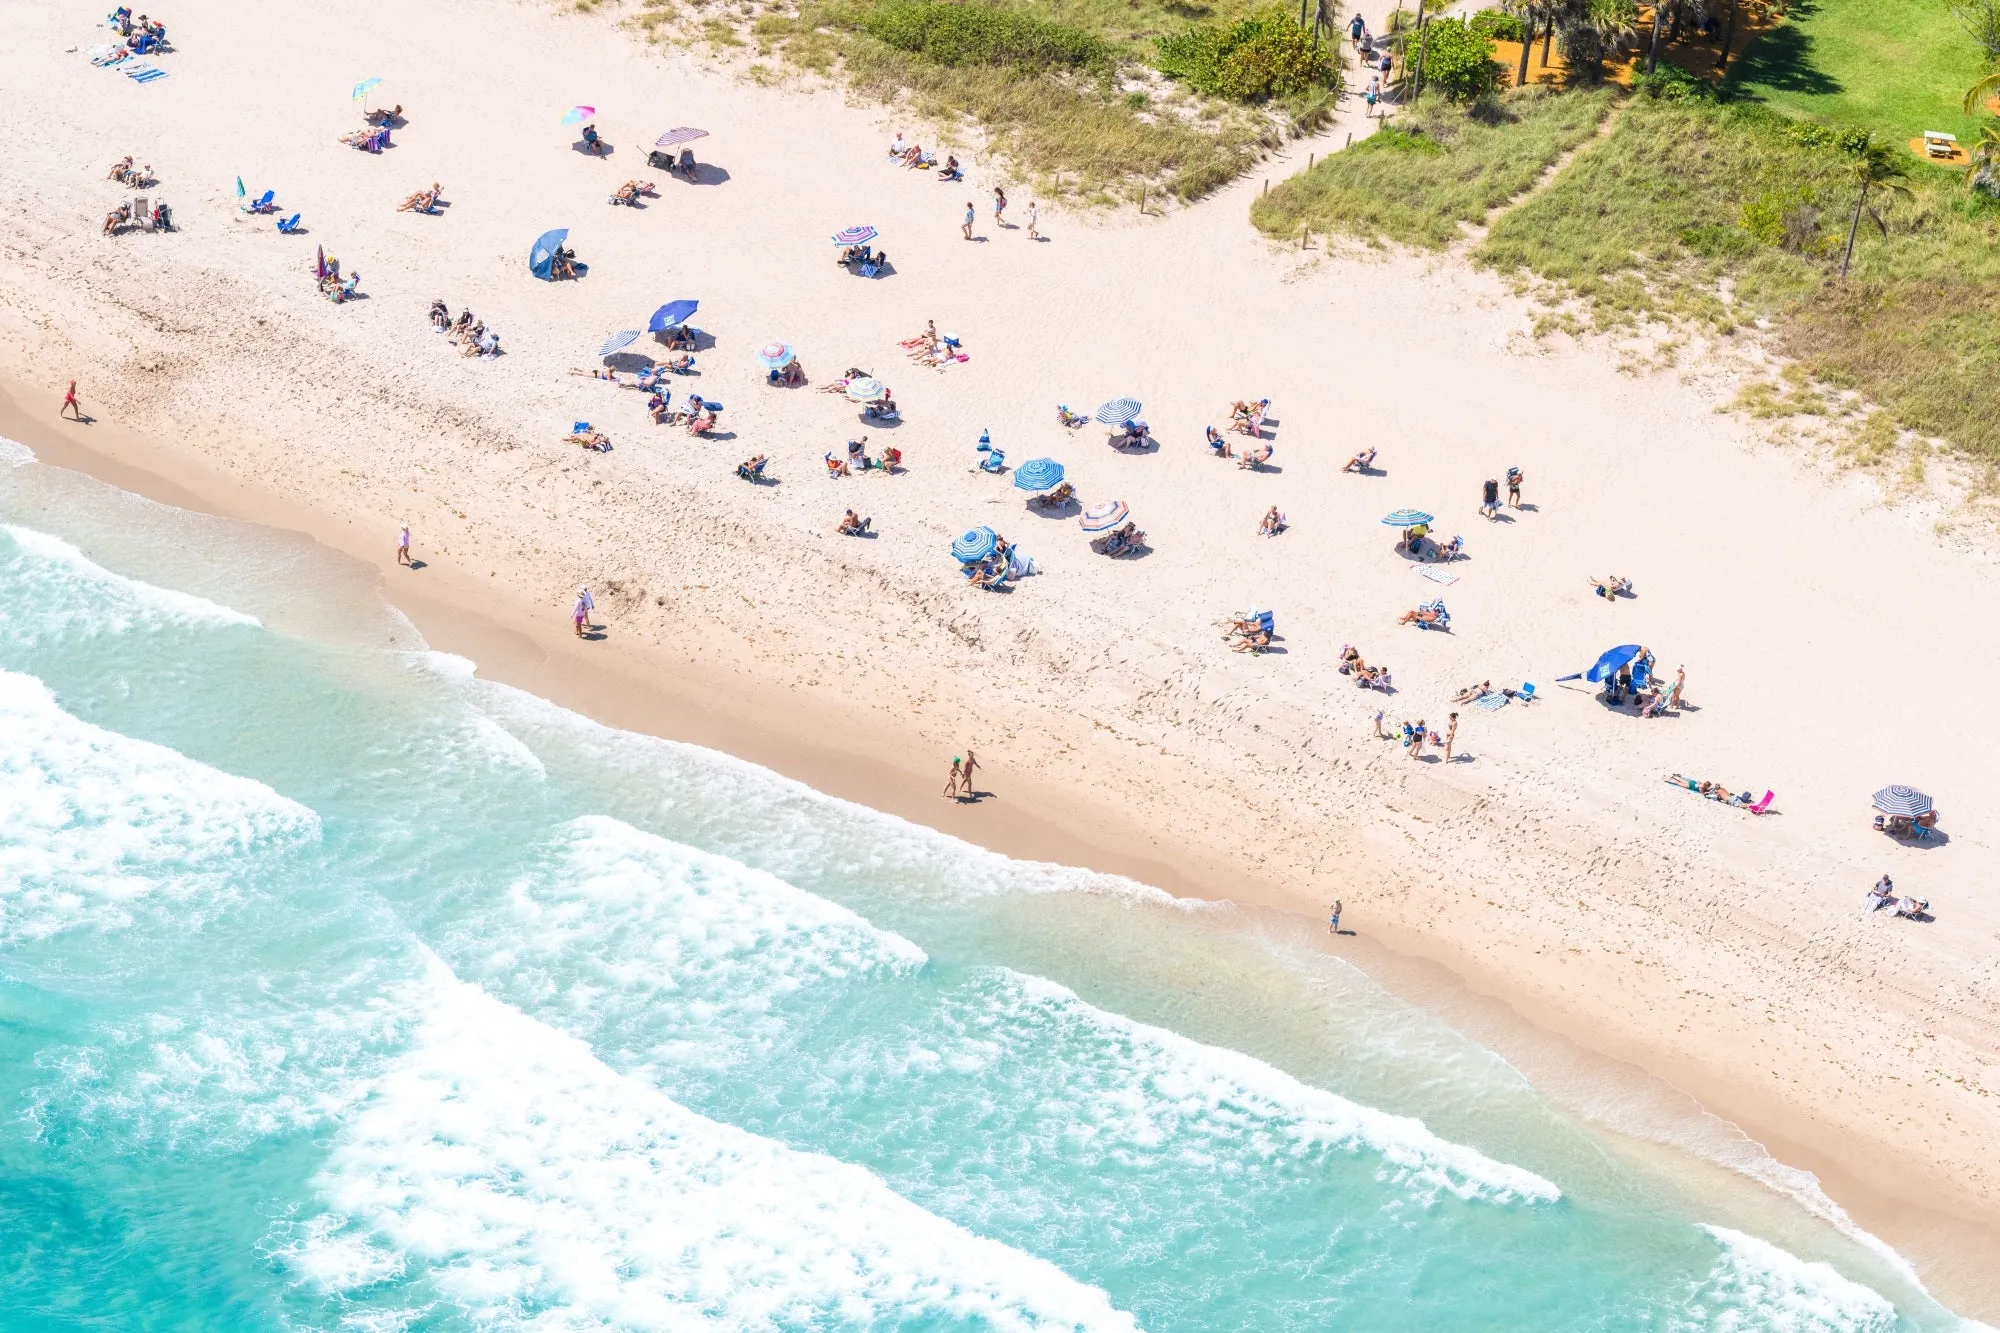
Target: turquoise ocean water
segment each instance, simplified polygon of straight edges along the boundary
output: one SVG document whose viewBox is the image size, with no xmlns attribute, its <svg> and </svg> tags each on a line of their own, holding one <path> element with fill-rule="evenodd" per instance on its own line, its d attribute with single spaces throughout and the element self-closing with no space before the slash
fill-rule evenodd
<svg viewBox="0 0 2000 1333">
<path fill-rule="evenodd" d="M 1895 1255 L 1852 1228 L 1811 1184 L 1645 1081 L 1503 1057 L 1319 948 L 1309 922 L 1176 900 L 1126 880 L 997 856 L 709 751 L 616 731 L 473 675 L 472 664 L 429 651 L 356 572 L 293 541 L 122 494 L 0 442 L 0 1329 L 432 1329 L 1873 1330 L 1958 1328 Z"/>
</svg>

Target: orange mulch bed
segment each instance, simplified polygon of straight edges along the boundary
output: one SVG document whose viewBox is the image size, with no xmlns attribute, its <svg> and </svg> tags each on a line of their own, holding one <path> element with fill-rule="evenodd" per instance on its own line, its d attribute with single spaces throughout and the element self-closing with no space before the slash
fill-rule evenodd
<svg viewBox="0 0 2000 1333">
<path fill-rule="evenodd" d="M 1919 136 L 1909 141 L 1910 150 L 1920 158 L 1935 165 L 1944 166 L 1969 166 L 1970 159 L 1969 154 L 1963 145 L 1955 145 L 1950 156 L 1935 156 L 1930 153 L 1923 138 Z"/>
<path fill-rule="evenodd" d="M 1660 60 L 1718 84 L 1727 72 L 1716 68 L 1721 52 L 1720 34 L 1706 39 L 1685 28 L 1679 41 L 1667 42 L 1663 29 Z M 1651 40 L 1652 9 L 1641 8 L 1635 49 L 1612 53 L 1605 62 L 1605 79 L 1621 86 L 1629 86 L 1635 72 L 1643 68 Z M 1782 16 L 1755 0 L 1748 0 L 1740 6 L 1731 40 L 1730 59 L 1732 63 L 1755 38 L 1776 25 Z M 1561 83 L 1566 77 L 1567 67 L 1559 52 L 1538 33 L 1530 54 L 1526 83 Z M 1521 44 L 1517 42 L 1494 42 L 1494 58 L 1505 68 L 1504 81 L 1511 85 L 1519 65 Z M 1546 66 L 1540 58 L 1546 45 L 1550 53 Z"/>
</svg>

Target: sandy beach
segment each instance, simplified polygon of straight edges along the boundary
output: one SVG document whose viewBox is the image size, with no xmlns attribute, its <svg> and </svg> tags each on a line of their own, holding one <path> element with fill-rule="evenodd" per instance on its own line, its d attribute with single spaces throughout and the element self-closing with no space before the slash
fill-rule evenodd
<svg viewBox="0 0 2000 1333">
<path fill-rule="evenodd" d="M 1251 192 L 1342 141 L 1344 125 L 1200 204 L 1159 218 L 1042 211 L 1043 244 L 992 223 L 991 187 L 1006 183 L 1016 224 L 1035 195 L 978 160 L 955 186 L 885 158 L 898 118 L 823 90 L 754 86 L 689 55 L 648 53 L 606 18 L 518 6 L 344 4 L 336 55 L 293 40 L 281 19 L 226 0 L 189 0 L 174 13 L 170 77 L 142 86 L 87 64 L 92 17 L 37 0 L 17 13 L 18 73 L 1 92 L 8 229 L 0 286 L 6 436 L 133 490 L 299 530 L 383 568 L 384 588 L 436 645 L 603 720 L 703 742 L 1005 852 L 1114 869 L 1174 891 L 1322 912 L 1338 896 L 1369 950 L 1433 962 L 1532 1021 L 1662 1077 L 1739 1123 L 1913 1261 L 1937 1295 L 1968 1315 L 2000 1315 L 2000 911 L 1993 902 L 1995 712 L 1961 696 L 2000 644 L 2000 591 L 1990 552 L 1940 540 L 1929 513 L 1885 504 L 1873 484 L 1764 443 L 1726 405 L 1730 376 L 1700 363 L 1634 377 L 1600 350 L 1534 342 L 1528 307 L 1488 275 L 1396 257 L 1273 250 L 1244 221 Z M 675 383 L 725 403 L 716 440 L 648 422 L 642 394 L 578 376 L 604 338 L 679 296 L 701 300 L 699 375 Z M 1111 561 L 975 461 L 982 429 L 1015 461 L 1056 457 L 1084 500 L 1123 499 L 1151 541 L 1144 559 Z M 1556 680 L 1624 642 L 1688 671 L 1687 710 L 1643 721 Z M 1373 735 L 1372 716 L 1442 723 L 1460 686 L 1537 684 L 1538 703 L 1461 712 L 1456 763 L 1417 761 Z M 103 238 L 107 164 L 128 152 L 153 166 L 181 230 Z M 1041 569 L 1003 594 L 964 587 L 947 546 L 977 523 L 1013 539 Z M 1272 399 L 1272 467 L 1255 473 L 1209 457 L 1201 436 L 1239 397 Z M 1379 517 L 1412 505 L 1467 545 L 1448 587 L 1418 576 Z M 1946 839 L 1903 847 L 1870 828 L 1870 793 L 1893 782 L 1935 795 Z M 1055 415 L 1124 394 L 1141 399 L 1161 447 L 1127 456 Z M 360 120 L 347 90 L 367 74 L 410 120 L 380 156 L 338 143 Z M 905 414 L 889 431 L 815 388 L 855 365 L 886 380 Z M 503 337 L 503 357 L 464 359 L 424 319 L 433 298 L 473 310 Z M 645 169 L 643 144 L 674 124 L 707 126 L 699 184 Z M 895 273 L 872 282 L 837 268 L 827 233 L 862 221 L 879 227 Z M 828 479 L 820 458 L 859 432 L 903 450 L 905 474 Z M 1213 622 L 1247 606 L 1275 609 L 1282 653 L 1232 654 Z M 590 273 L 574 284 L 529 277 L 529 242 L 562 225 Z M 897 344 L 931 320 L 961 338 L 970 359 L 939 371 L 910 365 Z M 1668 787 L 1672 771 L 1777 795 L 1761 818 Z M 993 798 L 961 807 L 936 797 L 951 755 L 977 747 Z M 813 387 L 769 388 L 750 355 L 773 338 L 794 344 Z M 335 306 L 313 291 L 319 245 L 360 273 L 365 300 Z M 1480 481 L 1522 467 L 1526 507 L 1490 524 L 1477 513 Z M 1863 910 L 1880 874 L 1933 904 L 1931 923 Z M 236 210 L 236 177 L 304 218 L 299 237 Z M 1344 643 L 1394 670 L 1394 696 L 1359 690 L 1337 669 Z M 594 103 L 611 158 L 572 151 L 571 102 Z M 576 642 L 565 614 L 579 582 L 594 588 L 603 640 Z M 1450 635 L 1397 626 L 1398 615 L 1437 595 L 1452 607 Z M 436 180 L 450 208 L 422 217 L 395 204 Z M 604 203 L 631 176 L 659 185 L 643 210 Z M 1638 596 L 1608 605 L 1585 575 L 1630 576 Z M 604 455 L 561 443 L 578 419 L 612 437 Z M 423 570 L 393 569 L 396 528 L 409 522 Z M 765 452 L 778 486 L 736 481 L 735 463 Z M 72 377 L 95 424 L 54 421 Z M 845 507 L 873 517 L 872 541 L 833 535 Z M 1340 470 L 1360 447 L 1379 449 L 1374 476 Z M 1291 527 L 1269 540 L 1255 526 L 1274 504 Z M 958 235 L 970 199 L 980 241 Z"/>
</svg>

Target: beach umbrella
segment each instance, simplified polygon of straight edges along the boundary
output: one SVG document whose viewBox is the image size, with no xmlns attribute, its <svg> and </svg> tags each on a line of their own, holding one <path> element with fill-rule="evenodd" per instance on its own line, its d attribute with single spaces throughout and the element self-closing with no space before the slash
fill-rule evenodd
<svg viewBox="0 0 2000 1333">
<path fill-rule="evenodd" d="M 698 309 L 698 301 L 683 299 L 667 303 L 654 312 L 648 324 L 648 331 L 658 333 L 667 331 L 685 322 Z"/>
<path fill-rule="evenodd" d="M 768 371 L 775 371 L 791 363 L 795 358 L 795 351 L 790 345 L 780 342 L 772 342 L 764 345 L 754 355 L 758 363 Z"/>
<path fill-rule="evenodd" d="M 1400 509 L 1385 516 L 1381 521 L 1385 525 L 1402 528 L 1407 528 L 1430 523 L 1434 521 L 1433 515 L 1413 509 Z"/>
<path fill-rule="evenodd" d="M 641 335 L 638 330 L 625 330 L 613 334 L 600 346 L 599 357 L 608 357 L 638 340 Z"/>
<path fill-rule="evenodd" d="M 1630 644 L 1615 647 L 1605 651 L 1582 676 L 1593 683 L 1603 681 L 1639 657 L 1643 651 L 1642 645 Z"/>
<path fill-rule="evenodd" d="M 867 225 L 860 225 L 847 228 L 832 235 L 831 239 L 834 244 L 845 247 L 860 245 L 875 239 L 879 234 L 875 227 Z"/>
<path fill-rule="evenodd" d="M 236 196 L 239 200 L 246 197 L 247 192 L 240 174 L 235 179 L 235 192 Z"/>
<path fill-rule="evenodd" d="M 586 119 L 595 117 L 597 109 L 593 106 L 579 104 L 572 107 L 563 116 L 560 123 L 565 124 L 577 124 Z"/>
<path fill-rule="evenodd" d="M 368 77 L 354 85 L 351 95 L 351 100 L 363 100 L 371 90 L 381 85 L 383 81 L 380 77 Z"/>
<path fill-rule="evenodd" d="M 1873 807 L 1890 816 L 1914 818 L 1930 811 L 1934 804 L 1931 797 L 1913 788 L 1899 784 L 1886 787 L 1875 793 L 1873 799 Z"/>
<path fill-rule="evenodd" d="M 1095 418 L 1098 422 L 1113 425 L 1124 425 L 1136 419 L 1143 407 L 1138 400 L 1127 398 L 1119 398 L 1106 403 L 1097 410 Z"/>
<path fill-rule="evenodd" d="M 655 145 L 655 149 L 667 149 L 697 140 L 708 136 L 709 132 L 703 129 L 688 127 L 677 127 L 660 136 Z"/>
<path fill-rule="evenodd" d="M 1081 526 L 1087 532 L 1103 532 L 1116 527 L 1128 517 L 1128 508 L 1121 500 L 1110 500 L 1092 506 L 1085 510 L 1080 519 Z"/>
<path fill-rule="evenodd" d="M 529 260 L 531 272 L 534 276 L 546 280 L 550 279 L 554 255 L 567 238 L 567 228 L 557 228 L 544 233 L 536 241 L 531 249 Z"/>
<path fill-rule="evenodd" d="M 997 548 L 998 536 L 991 527 L 981 526 L 967 531 L 952 543 L 952 555 L 964 565 L 984 560 L 993 554 Z"/>
<path fill-rule="evenodd" d="M 1014 470 L 1013 485 L 1020 489 L 1039 492 L 1051 489 L 1063 481 L 1064 469 L 1061 464 L 1050 458 L 1038 458 L 1027 461 Z"/>
<path fill-rule="evenodd" d="M 845 392 L 851 400 L 860 403 L 872 403 L 882 398 L 886 392 L 885 386 L 879 379 L 864 377 L 850 381 Z"/>
</svg>

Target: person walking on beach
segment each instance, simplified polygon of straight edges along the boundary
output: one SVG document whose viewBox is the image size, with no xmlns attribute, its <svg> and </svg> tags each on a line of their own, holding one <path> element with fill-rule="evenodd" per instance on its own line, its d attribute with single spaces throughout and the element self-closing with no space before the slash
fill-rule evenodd
<svg viewBox="0 0 2000 1333">
<path fill-rule="evenodd" d="M 1339 935 L 1339 924 L 1342 911 L 1342 904 L 1340 900 L 1335 900 L 1331 906 L 1329 918 L 1329 934 Z"/>
<path fill-rule="evenodd" d="M 1522 470 L 1518 467 L 1511 467 L 1507 470 L 1506 477 L 1509 507 L 1517 509 L 1521 508 L 1521 489 L 1523 478 Z"/>
<path fill-rule="evenodd" d="M 1371 118 L 1375 115 L 1380 94 L 1380 76 L 1372 76 L 1365 92 L 1366 116 Z"/>
<path fill-rule="evenodd" d="M 411 565 L 410 547 L 411 543 L 411 530 L 406 522 L 400 527 L 397 551 L 397 564 L 405 566 Z"/>
<path fill-rule="evenodd" d="M 59 409 L 59 418 L 66 413 L 71 414 L 75 420 L 80 422 L 84 419 L 76 392 L 76 382 L 73 378 L 69 383 L 62 405 Z"/>
<path fill-rule="evenodd" d="M 994 190 L 994 198 L 993 209 L 996 228 L 1004 228 L 1008 225 L 1004 222 L 1004 215 L 1008 202 L 1003 189 L 996 186 Z"/>
<path fill-rule="evenodd" d="M 1027 214 L 1026 230 L 1028 240 L 1039 240 L 1038 227 L 1038 201 L 1031 200 Z"/>
<path fill-rule="evenodd" d="M 973 228 L 976 215 L 976 211 L 971 201 L 967 201 L 962 226 L 962 235 L 969 241 L 973 239 Z"/>
<path fill-rule="evenodd" d="M 1444 753 L 1444 761 L 1448 764 L 1453 761 L 1453 749 L 1459 716 L 1457 712 L 1451 712 L 1448 718 L 1448 729 L 1443 743 Z"/>
<path fill-rule="evenodd" d="M 1500 507 L 1498 482 L 1494 479 L 1487 479 L 1482 485 L 1482 501 L 1479 511 L 1490 520 L 1497 519 Z"/>
<path fill-rule="evenodd" d="M 960 794 L 960 786 L 962 779 L 961 765 L 963 761 L 959 756 L 953 756 L 950 772 L 942 795 L 949 798 L 957 799 Z"/>
<path fill-rule="evenodd" d="M 1383 730 L 1383 723 L 1385 710 L 1378 708 L 1374 715 L 1373 721 L 1375 737 L 1379 739 L 1389 738 Z"/>
<path fill-rule="evenodd" d="M 572 615 L 574 631 L 577 637 L 581 639 L 586 637 L 586 632 L 589 627 L 588 620 L 588 610 L 585 597 L 580 595 L 573 606 Z"/>
<path fill-rule="evenodd" d="M 1352 16 L 1349 26 L 1351 44 L 1352 48 L 1358 52 L 1362 35 L 1366 29 L 1365 20 L 1358 10 Z"/>
<path fill-rule="evenodd" d="M 974 785 L 974 772 L 979 766 L 974 750 L 968 747 L 965 752 L 961 773 L 962 793 L 967 799 L 976 797 Z"/>
</svg>

